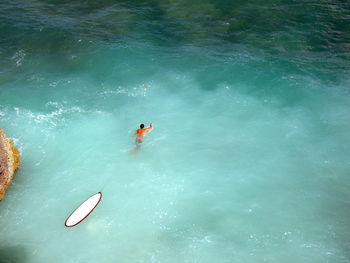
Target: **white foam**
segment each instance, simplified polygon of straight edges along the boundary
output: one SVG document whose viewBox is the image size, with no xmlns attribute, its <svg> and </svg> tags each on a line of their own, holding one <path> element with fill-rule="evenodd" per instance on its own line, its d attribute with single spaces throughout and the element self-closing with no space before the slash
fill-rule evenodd
<svg viewBox="0 0 350 263">
<path fill-rule="evenodd" d="M 12 57 L 12 58 L 15 62 L 17 67 L 20 67 L 23 63 L 24 59 L 26 55 L 25 51 L 21 49 L 22 50 L 18 50 Z"/>
</svg>

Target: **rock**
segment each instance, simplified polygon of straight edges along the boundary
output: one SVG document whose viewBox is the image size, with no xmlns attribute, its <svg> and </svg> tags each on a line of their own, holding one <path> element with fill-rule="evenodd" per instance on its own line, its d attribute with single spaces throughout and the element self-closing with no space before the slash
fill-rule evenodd
<svg viewBox="0 0 350 263">
<path fill-rule="evenodd" d="M 15 171 L 19 168 L 20 164 L 20 156 L 19 151 L 15 148 L 11 139 L 7 138 L 2 128 L 0 128 L 0 201 L 1 201 L 7 189 L 10 185 Z"/>
</svg>

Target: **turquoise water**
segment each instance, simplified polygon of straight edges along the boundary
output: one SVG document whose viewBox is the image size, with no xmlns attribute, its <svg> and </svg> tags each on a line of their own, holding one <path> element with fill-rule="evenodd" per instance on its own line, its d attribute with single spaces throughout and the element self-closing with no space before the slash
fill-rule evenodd
<svg viewBox="0 0 350 263">
<path fill-rule="evenodd" d="M 350 45 L 350 5 L 345 1 L 122 1 L 6 1 L 0 2 L 0 125 L 21 152 L 21 166 L 0 205 L 0 262 L 163 262 L 262 262 L 281 263 L 350 262 L 350 135 Z M 74 228 L 65 228 L 64 221 L 81 202 L 99 190 L 103 196 L 100 204 L 86 220 Z M 133 134 L 141 122 L 148 126 L 152 121 L 154 129 L 147 135 L 140 151 L 132 158 L 134 147 Z"/>
</svg>

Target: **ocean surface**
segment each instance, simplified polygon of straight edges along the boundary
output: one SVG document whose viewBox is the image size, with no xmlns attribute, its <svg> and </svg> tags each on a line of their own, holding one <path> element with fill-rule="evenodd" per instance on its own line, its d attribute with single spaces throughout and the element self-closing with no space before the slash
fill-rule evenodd
<svg viewBox="0 0 350 263">
<path fill-rule="evenodd" d="M 0 262 L 19 263 L 105 262 L 146 263 L 350 263 L 350 2 L 338 0 L 272 0 L 205 0 L 179 1 L 165 0 L 133 1 L 1 0 L 0 8 L 0 125 L 21 153 L 21 166 L 0 205 Z M 65 228 L 65 220 L 80 203 L 99 190 L 103 195 L 101 202 L 89 217 L 75 228 Z M 139 152 L 134 156 L 134 132 L 142 122 L 147 126 L 152 122 L 153 130 L 147 134 Z"/>
</svg>

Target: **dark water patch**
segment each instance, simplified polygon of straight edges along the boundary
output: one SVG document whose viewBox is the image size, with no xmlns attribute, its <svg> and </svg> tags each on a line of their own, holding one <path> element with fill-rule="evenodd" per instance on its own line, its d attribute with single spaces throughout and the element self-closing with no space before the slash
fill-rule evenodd
<svg viewBox="0 0 350 263">
<path fill-rule="evenodd" d="M 28 257 L 27 254 L 25 247 L 21 245 L 16 246 L 12 246 L 6 245 L 0 247 L 0 263 L 23 263 L 27 262 Z"/>
<path fill-rule="evenodd" d="M 195 43 L 199 45 L 216 39 L 243 44 L 258 48 L 270 49 L 276 46 L 280 46 L 287 50 L 301 50 L 306 49 L 327 51 L 331 48 L 342 52 L 342 44 L 347 43 L 349 39 L 349 4 L 345 2 L 327 2 L 305 1 L 301 2 L 289 1 L 207 1 L 176 2 L 168 1 L 80 1 L 74 2 L 62 1 L 30 1 L 25 3 L 4 1 L 1 5 L 2 20 L 18 27 L 29 27 L 33 28 L 42 27 L 59 27 L 80 34 L 108 40 L 113 39 L 117 36 L 128 36 L 136 38 L 140 35 L 160 43 L 170 44 L 174 42 L 178 44 Z"/>
<path fill-rule="evenodd" d="M 319 55 L 323 59 L 326 55 L 338 58 L 337 64 L 348 63 L 349 55 L 349 23 L 347 23 L 349 15 L 349 3 L 336 1 L 331 3 L 311 1 L 298 2 L 282 1 L 272 2 L 250 1 L 208 1 L 181 2 L 161 1 L 79 1 L 75 2 L 67 1 L 30 1 L 23 3 L 16 1 L 3 1 L 0 5 L 1 34 L 2 52 L 6 57 L 6 50 L 31 49 L 35 52 L 59 52 L 75 48 L 75 41 L 82 39 L 86 41 L 101 41 L 109 43 L 132 39 L 170 48 L 176 48 L 180 46 L 193 45 L 210 49 L 218 49 L 222 47 L 230 47 L 234 53 L 236 45 L 242 45 L 251 50 L 252 54 L 262 52 L 269 56 L 287 58 L 291 56 L 303 61 Z"/>
</svg>

